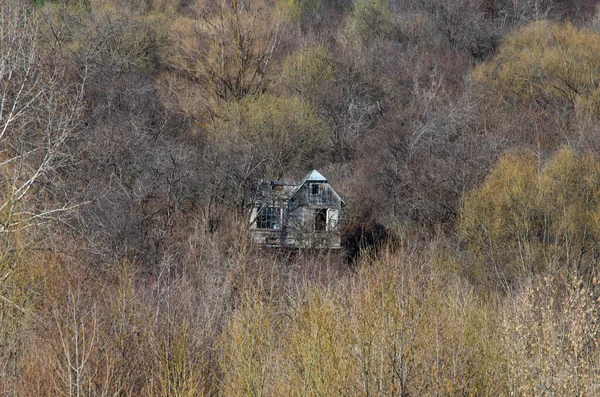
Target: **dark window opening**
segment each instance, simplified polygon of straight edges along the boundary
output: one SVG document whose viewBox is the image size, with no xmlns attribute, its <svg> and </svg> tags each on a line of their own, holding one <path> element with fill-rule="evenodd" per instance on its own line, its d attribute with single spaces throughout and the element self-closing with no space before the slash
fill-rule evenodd
<svg viewBox="0 0 600 397">
<path fill-rule="evenodd" d="M 311 195 L 318 195 L 320 192 L 320 184 L 312 184 L 310 185 L 311 191 Z"/>
<path fill-rule="evenodd" d="M 294 198 L 293 198 L 288 201 L 288 211 L 292 212 L 293 211 L 297 208 L 297 200 Z"/>
<path fill-rule="evenodd" d="M 259 213 L 257 219 L 257 229 L 274 229 L 277 227 L 279 220 L 279 209 L 272 207 L 262 208 Z"/>
<path fill-rule="evenodd" d="M 315 212 L 315 231 L 324 231 L 326 230 L 327 220 L 327 209 L 317 209 Z"/>
</svg>

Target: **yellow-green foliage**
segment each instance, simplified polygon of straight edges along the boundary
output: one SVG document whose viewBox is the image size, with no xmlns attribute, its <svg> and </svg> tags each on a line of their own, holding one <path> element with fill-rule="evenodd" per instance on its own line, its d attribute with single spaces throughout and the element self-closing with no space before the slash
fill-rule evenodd
<svg viewBox="0 0 600 397">
<path fill-rule="evenodd" d="M 600 289 L 596 281 L 586 282 L 561 272 L 545 277 L 533 277 L 505 295 L 491 293 L 483 296 L 453 270 L 442 265 L 451 259 L 440 253 L 438 245 L 407 244 L 406 248 L 383 251 L 378 258 L 362 258 L 358 271 L 325 280 L 306 281 L 281 290 L 267 288 L 259 281 L 247 284 L 217 330 L 206 335 L 204 321 L 211 321 L 211 317 L 193 317 L 181 294 L 165 307 L 144 306 L 151 302 L 143 293 L 143 283 L 134 286 L 135 273 L 131 263 L 123 262 L 110 285 L 98 280 L 91 272 L 83 279 L 68 266 L 51 266 L 49 284 L 38 309 L 29 304 L 26 311 L 35 317 L 12 330 L 12 322 L 7 321 L 10 307 L 4 300 L 0 341 L 6 353 L 7 334 L 17 331 L 24 335 L 21 343 L 24 360 L 16 367 L 2 355 L 3 363 L 21 387 L 13 395 L 53 396 L 57 395 L 246 396 L 339 396 L 394 395 L 442 396 L 597 395 L 598 386 L 600 327 L 598 304 Z M 168 321 L 161 324 L 158 311 L 167 310 Z M 192 287 L 184 295 L 195 293 Z M 2 297 L 12 297 L 3 290 Z"/>
<path fill-rule="evenodd" d="M 392 33 L 394 28 L 391 8 L 388 0 L 355 0 L 351 14 L 347 16 L 347 23 L 348 31 L 356 38 L 364 43 L 369 44 L 370 41 L 377 38 L 386 37 Z"/>
<path fill-rule="evenodd" d="M 276 335 L 279 333 L 273 306 L 270 302 L 263 302 L 258 295 L 246 296 L 241 309 L 228 323 L 222 339 L 219 365 L 223 375 L 221 390 L 224 396 L 263 396 L 267 394 L 267 383 L 272 376 L 275 366 L 273 365 Z"/>
<path fill-rule="evenodd" d="M 0 360 L 3 364 L 0 368 L 0 375 L 8 385 L 14 378 L 13 369 L 17 367 L 24 345 L 28 342 L 24 331 L 31 327 L 32 315 L 36 309 L 43 307 L 43 284 L 48 282 L 47 273 L 55 270 L 55 264 L 50 261 L 45 261 L 43 257 L 30 250 L 30 242 L 26 234 L 19 232 L 3 233 L 0 242 Z"/>
<path fill-rule="evenodd" d="M 321 290 L 308 290 L 305 297 L 293 307 L 292 316 L 293 320 L 289 325 L 285 337 L 285 342 L 279 350 L 280 356 L 289 358 L 288 364 L 281 367 L 279 377 L 285 381 L 275 385 L 280 395 L 298 396 L 303 395 L 335 395 L 348 394 L 349 372 L 350 358 L 344 353 L 344 347 L 349 343 L 347 329 L 347 318 L 341 314 L 337 307 L 338 297 Z"/>
<path fill-rule="evenodd" d="M 576 278 L 563 280 L 559 277 L 545 277 L 531 283 L 509 300 L 504 307 L 503 342 L 508 365 L 506 378 L 510 395 L 572 395 L 589 396 L 596 395 L 598 390 L 597 377 L 598 366 L 599 316 L 597 301 L 599 291 L 597 282 L 587 284 Z"/>
<path fill-rule="evenodd" d="M 453 274 L 433 270 L 434 257 L 425 255 L 417 259 L 405 253 L 399 255 L 388 253 L 382 258 L 371 262 L 354 277 L 333 285 L 309 284 L 300 288 L 280 310 L 275 310 L 257 298 L 244 305 L 225 331 L 223 339 L 223 390 L 225 395 L 339 396 L 352 395 L 496 395 L 505 387 L 500 378 L 504 365 L 496 319 L 487 317 L 491 308 L 477 301 L 472 289 Z"/>
<path fill-rule="evenodd" d="M 529 153 L 524 154 L 508 153 L 501 158 L 480 187 L 466 194 L 463 200 L 458 229 L 460 236 L 468 241 L 470 249 L 490 261 L 497 276 L 508 277 L 518 273 L 527 273 L 535 255 L 531 245 L 532 235 L 538 228 L 531 224 L 538 219 L 534 216 L 537 208 L 536 183 L 538 178 L 537 171 L 537 160 L 533 154 Z"/>
<path fill-rule="evenodd" d="M 599 235 L 598 217 L 600 200 L 600 188 L 597 183 L 600 177 L 600 162 L 592 155 L 578 155 L 569 146 L 560 149 L 543 167 L 537 157 L 531 153 L 508 153 L 501 158 L 481 186 L 466 194 L 463 200 L 458 229 L 459 235 L 469 242 L 470 250 L 478 255 L 490 268 L 480 269 L 501 280 L 510 280 L 521 275 L 528 274 L 559 260 L 570 265 L 581 266 L 587 254 L 592 254 Z"/>
<path fill-rule="evenodd" d="M 243 141 L 252 145 L 264 159 L 273 175 L 284 173 L 295 167 L 306 167 L 314 161 L 319 161 L 318 157 L 327 151 L 329 134 L 326 124 L 317 116 L 309 105 L 296 97 L 280 97 L 264 94 L 257 97 L 248 97 L 239 102 L 229 104 L 225 111 L 223 120 L 219 121 L 217 128 L 217 138 L 229 142 L 236 139 L 231 136 L 232 132 L 238 135 Z"/>
<path fill-rule="evenodd" d="M 89 63 L 95 66 L 104 63 L 118 66 L 122 72 L 136 68 L 141 69 L 154 67 L 158 50 L 165 38 L 166 34 L 164 27 L 173 11 L 173 7 L 162 1 L 131 1 L 125 6 L 117 1 L 91 0 L 88 5 L 75 3 L 71 4 L 52 2 L 39 10 L 46 23 L 42 24 L 42 34 L 43 44 L 55 50 L 61 51 L 65 57 L 80 53 L 85 53 Z"/>
<path fill-rule="evenodd" d="M 304 97 L 313 95 L 335 79 L 335 67 L 330 56 L 325 48 L 320 45 L 313 45 L 302 48 L 297 52 L 288 56 L 284 63 L 282 76 L 283 82 L 293 94 L 299 94 Z"/>
<path fill-rule="evenodd" d="M 561 243 L 567 262 L 579 262 L 585 251 L 592 249 L 600 236 L 600 225 L 598 216 L 600 209 L 600 187 L 598 183 L 600 176 L 600 163 L 597 158 L 591 155 L 578 156 L 574 151 L 568 148 L 563 148 L 557 152 L 543 170 L 540 176 L 540 185 L 542 197 L 543 207 L 550 216 L 549 229 L 549 235 L 554 243 Z"/>
<path fill-rule="evenodd" d="M 518 30 L 507 37 L 502 43 L 492 60 L 478 66 L 473 73 L 474 80 L 484 88 L 486 94 L 512 101 L 536 101 L 545 105 L 552 103 L 573 106 L 580 116 L 600 117 L 600 35 L 593 31 L 585 28 L 577 28 L 569 23 L 562 24 L 545 21 L 537 21 Z"/>
<path fill-rule="evenodd" d="M 424 12 L 413 12 L 411 13 L 404 13 L 399 15 L 398 27 L 401 33 L 412 43 L 426 50 L 436 48 L 443 44 L 436 27 L 432 15 Z"/>
<path fill-rule="evenodd" d="M 293 23 L 298 24 L 306 20 L 314 18 L 314 16 L 323 10 L 324 6 L 322 0 L 278 0 L 276 4 L 276 8 L 289 18 Z"/>
<path fill-rule="evenodd" d="M 589 283 L 560 273 L 544 278 L 533 278 L 519 291 L 512 291 L 506 296 L 490 294 L 485 299 L 458 275 L 437 266 L 440 259 L 435 246 L 417 252 L 384 252 L 380 258 L 364 260 L 362 269 L 351 277 L 328 284 L 307 283 L 286 297 L 285 303 L 277 303 L 269 297 L 254 295 L 238 309 L 222 336 L 220 353 L 223 395 L 324 396 L 412 395 L 477 396 L 542 395 L 595 395 L 598 387 L 600 326 L 597 302 L 600 291 L 596 282 Z"/>
<path fill-rule="evenodd" d="M 206 395 L 201 386 L 200 373 L 202 372 L 197 369 L 203 358 L 193 356 L 192 348 L 188 345 L 190 341 L 191 330 L 185 328 L 185 324 L 176 336 L 171 340 L 161 341 L 158 352 L 159 358 L 159 369 L 158 374 L 153 374 L 152 382 L 150 382 L 149 393 L 154 396 L 167 397 L 175 396 L 180 397 L 189 397 Z"/>
</svg>

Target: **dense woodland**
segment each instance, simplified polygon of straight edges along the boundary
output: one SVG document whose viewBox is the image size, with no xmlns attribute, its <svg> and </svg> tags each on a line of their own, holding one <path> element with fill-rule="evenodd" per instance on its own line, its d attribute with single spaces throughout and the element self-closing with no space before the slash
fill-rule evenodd
<svg viewBox="0 0 600 397">
<path fill-rule="evenodd" d="M 5 0 L 0 1 L 0 392 L 4 396 L 534 396 L 600 395 L 600 8 L 590 0 Z M 257 178 L 297 180 L 314 168 L 319 169 L 345 199 L 343 250 L 270 250 L 256 246 L 248 236 L 250 196 Z"/>
</svg>

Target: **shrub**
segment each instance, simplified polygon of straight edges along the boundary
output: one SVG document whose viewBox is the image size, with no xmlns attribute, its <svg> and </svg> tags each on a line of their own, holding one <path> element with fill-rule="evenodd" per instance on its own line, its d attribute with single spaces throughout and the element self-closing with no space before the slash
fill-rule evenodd
<svg viewBox="0 0 600 397">
<path fill-rule="evenodd" d="M 600 161 L 591 155 L 578 155 L 570 147 L 563 147 L 545 164 L 541 164 L 537 157 L 531 152 L 505 154 L 488 175 L 482 185 L 465 195 L 462 204 L 458 228 L 459 235 L 469 243 L 469 249 L 480 259 L 480 266 L 477 270 L 499 282 L 510 282 L 522 276 L 532 274 L 553 264 L 561 263 L 583 270 L 589 270 L 596 255 L 596 245 L 598 241 L 598 215 L 600 208 L 600 189 L 596 182 L 600 176 Z"/>
<path fill-rule="evenodd" d="M 560 109 L 574 110 L 580 116 L 600 118 L 599 86 L 600 76 L 600 35 L 590 29 L 574 27 L 570 22 L 562 24 L 545 21 L 537 21 L 526 26 L 507 36 L 492 59 L 478 66 L 473 73 L 474 81 L 483 88 L 485 94 L 509 103 L 532 102 L 543 108 L 553 107 Z"/>
</svg>

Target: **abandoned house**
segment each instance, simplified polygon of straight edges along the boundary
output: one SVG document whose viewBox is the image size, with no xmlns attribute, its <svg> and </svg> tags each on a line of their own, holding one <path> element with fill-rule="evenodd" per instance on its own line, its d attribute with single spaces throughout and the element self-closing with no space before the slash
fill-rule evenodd
<svg viewBox="0 0 600 397">
<path fill-rule="evenodd" d="M 341 248 L 341 240 L 339 228 L 342 211 L 345 203 L 328 182 L 326 178 L 314 169 L 300 183 L 294 183 L 269 180 L 261 180 L 256 183 L 255 197 L 250 219 L 250 229 L 256 243 L 270 247 L 303 248 Z"/>
</svg>

